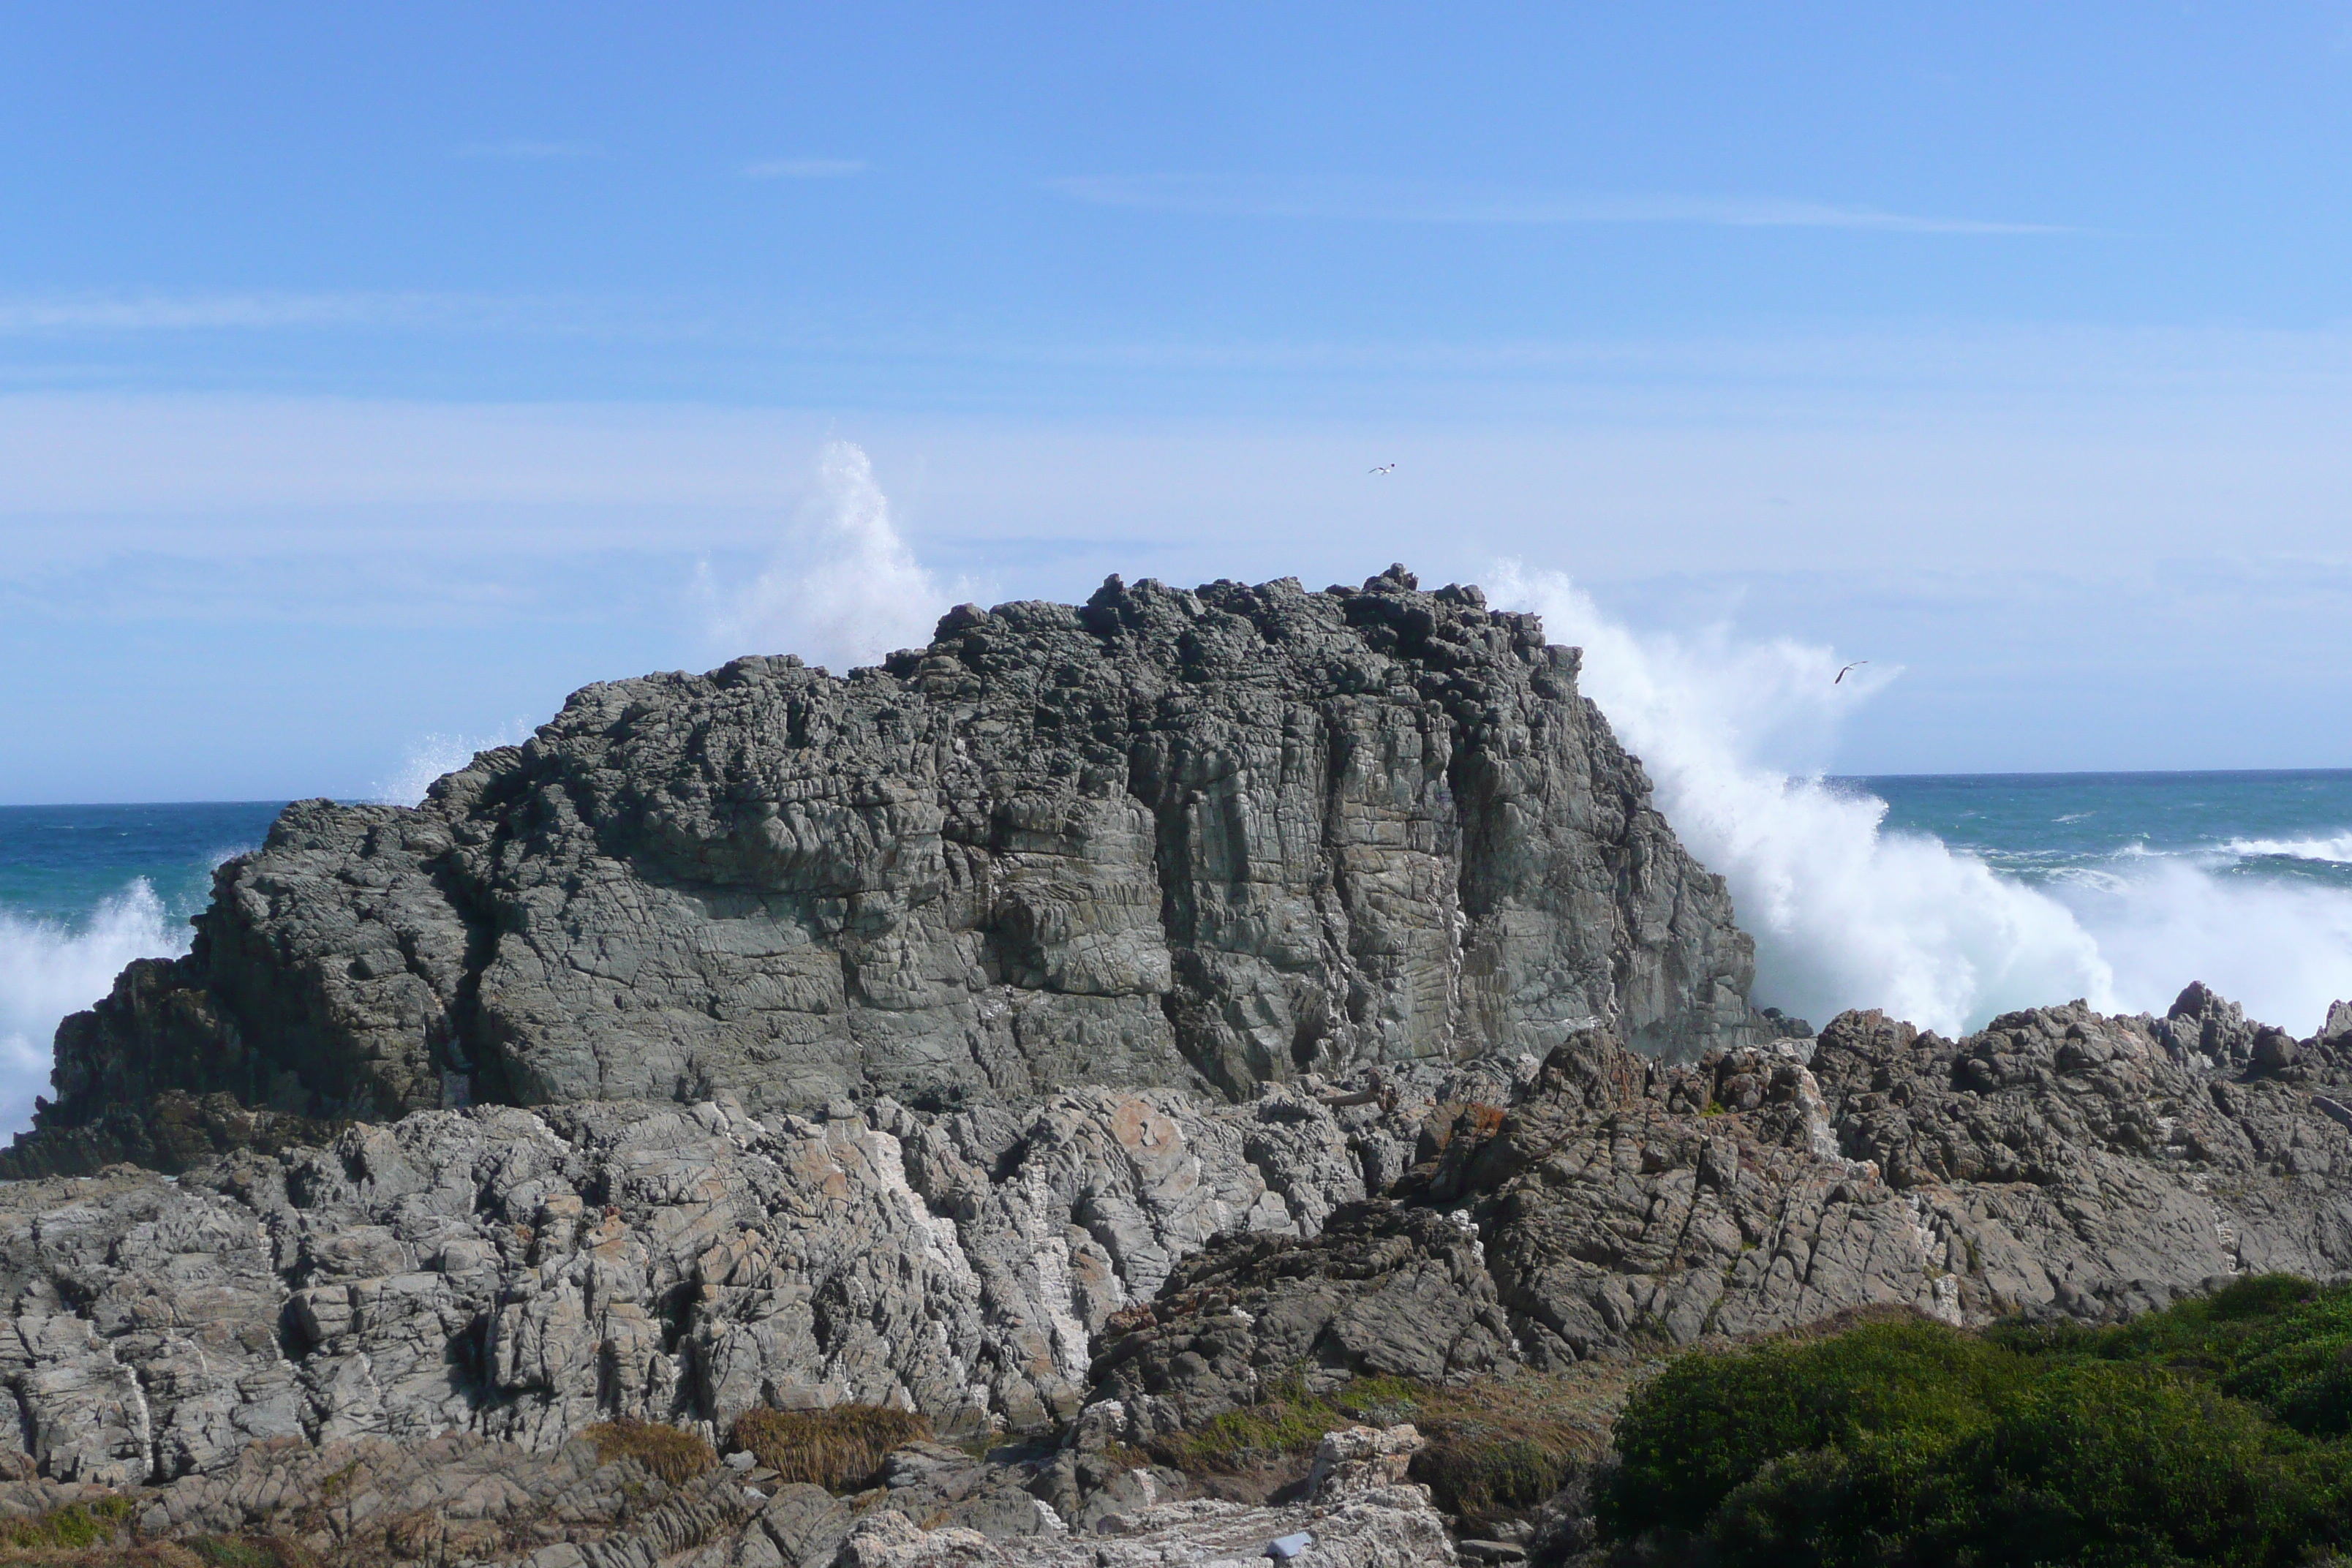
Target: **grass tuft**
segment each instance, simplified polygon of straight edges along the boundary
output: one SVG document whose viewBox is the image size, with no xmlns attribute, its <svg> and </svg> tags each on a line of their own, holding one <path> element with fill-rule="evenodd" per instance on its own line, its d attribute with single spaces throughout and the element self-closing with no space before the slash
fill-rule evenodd
<svg viewBox="0 0 2352 1568">
<path fill-rule="evenodd" d="M 1194 1430 L 1153 1439 L 1146 1446 L 1154 1460 L 1192 1474 L 1236 1473 L 1309 1457 L 1324 1433 L 1352 1425 L 1414 1424 L 1429 1444 L 1411 1466 L 1411 1479 L 1429 1486 L 1439 1507 L 1471 1521 L 1495 1521 L 1517 1515 L 1547 1499 L 1606 1450 L 1609 1420 L 1623 1390 L 1623 1377 L 1587 1373 L 1554 1376 L 1525 1375 L 1444 1387 L 1385 1375 L 1358 1378 L 1328 1394 L 1313 1394 L 1298 1378 L 1275 1384 L 1260 1404 L 1215 1417 Z"/>
<path fill-rule="evenodd" d="M 588 1427 L 586 1435 L 594 1442 L 600 1460 L 608 1464 L 625 1458 L 634 1459 L 665 1483 L 676 1487 L 712 1468 L 719 1461 L 710 1445 L 697 1435 L 663 1423 L 625 1418 Z"/>
<path fill-rule="evenodd" d="M 110 1544 L 127 1530 L 137 1507 L 131 1498 L 115 1496 L 69 1504 L 33 1517 L 0 1520 L 0 1546 L 19 1552 L 83 1549 Z"/>
<path fill-rule="evenodd" d="M 824 1409 L 790 1411 L 761 1409 L 746 1413 L 735 1423 L 733 1447 L 751 1451 L 763 1467 L 777 1472 L 783 1481 L 812 1483 L 837 1492 L 859 1489 L 873 1479 L 892 1449 L 932 1436 L 929 1422 L 919 1414 L 875 1405 L 844 1405 Z"/>
</svg>

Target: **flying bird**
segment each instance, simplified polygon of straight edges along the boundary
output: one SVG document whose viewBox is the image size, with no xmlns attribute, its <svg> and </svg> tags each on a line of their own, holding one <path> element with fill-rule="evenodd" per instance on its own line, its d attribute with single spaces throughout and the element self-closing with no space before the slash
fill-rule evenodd
<svg viewBox="0 0 2352 1568">
<path fill-rule="evenodd" d="M 1397 465 L 1392 462 L 1388 464 L 1372 468 L 1368 471 L 1372 474 L 1384 474 L 1393 471 Z"/>
<path fill-rule="evenodd" d="M 1853 669 L 1871 661 L 1864 659 L 1851 662 L 1843 667 L 1833 679 L 1832 685 L 1841 683 L 1845 675 Z"/>
</svg>

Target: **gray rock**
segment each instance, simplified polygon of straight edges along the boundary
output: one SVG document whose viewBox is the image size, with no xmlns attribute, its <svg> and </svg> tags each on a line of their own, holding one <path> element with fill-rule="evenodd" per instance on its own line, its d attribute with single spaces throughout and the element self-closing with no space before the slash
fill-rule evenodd
<svg viewBox="0 0 2352 1568">
<path fill-rule="evenodd" d="M 551 1450 L 596 1421 L 626 1416 L 728 1427 L 747 1408 L 858 1402 L 920 1408 L 950 1433 L 1050 1425 L 1079 1412 L 1096 1337 L 1110 1315 L 1152 1295 L 1181 1260 L 1226 1232 L 1299 1237 L 1363 1194 L 1360 1165 L 1333 1111 L 1277 1087 L 1246 1106 L 1200 1100 L 1171 1090 L 1077 1089 L 1029 1106 L 927 1115 L 882 1100 L 867 1120 L 753 1119 L 736 1103 L 479 1107 L 353 1129 L 325 1148 L 236 1156 L 178 1181 L 121 1168 L 98 1177 L 0 1184 L 0 1279 L 11 1313 L 0 1368 L 19 1419 L 0 1424 L 0 1452 L 22 1440 L 30 1467 L 55 1479 L 128 1483 L 218 1469 L 256 1441 L 421 1440 L 458 1430 Z"/>
<path fill-rule="evenodd" d="M 1442 1518 L 1430 1504 L 1426 1488 L 1402 1485 L 1363 1492 L 1330 1508 L 1257 1508 L 1211 1500 L 1192 1500 L 1149 1509 L 1134 1517 L 1128 1531 L 1116 1536 L 1046 1534 L 998 1543 L 962 1528 L 920 1530 L 893 1510 L 860 1518 L 838 1558 L 840 1568 L 929 1568 L 986 1564 L 995 1568 L 1172 1568 L 1265 1560 L 1269 1542 L 1305 1532 L 1314 1540 L 1303 1561 L 1348 1568 L 1406 1568 L 1410 1565 L 1450 1565 L 1458 1561 Z"/>
<path fill-rule="evenodd" d="M 297 802 L 257 852 L 224 866 L 187 959 L 133 966 L 110 999 L 60 1028 L 57 1101 L 16 1158 L 19 1174 L 105 1156 L 172 1157 L 137 1121 L 155 1095 L 224 1093 L 284 1115 L 386 1117 L 467 1101 L 537 1104 L 731 1095 L 756 1114 L 884 1096 L 930 1108 L 1021 1100 L 1080 1083 L 1213 1088 L 1238 1097 L 1305 1072 L 1549 1048 L 1569 1026 L 1598 1019 L 1644 1050 L 1683 1057 L 1754 1037 L 1750 952 L 1720 880 L 1692 861 L 1651 805 L 1648 780 L 1576 688 L 1577 653 L 1547 646 L 1533 616 L 1489 612 L 1474 587 L 1421 593 L 1400 567 L 1354 590 L 1217 583 L 1192 592 L 1111 579 L 1086 607 L 1025 603 L 950 613 L 930 646 L 840 679 L 784 658 L 585 688 L 525 746 L 490 751 L 437 784 L 421 809 Z"/>
<path fill-rule="evenodd" d="M 2077 1004 L 2009 1015 L 1958 1043 L 1864 1012 L 1833 1019 L 1810 1055 L 1793 1041 L 1712 1054 L 1691 1067 L 1650 1060 L 1596 1033 L 1570 1041 L 1503 1105 L 1447 1102 L 1426 1109 L 1416 1163 L 1381 1199 L 1339 1211 L 1312 1238 L 1224 1237 L 1172 1273 L 1157 1299 L 1113 1321 L 1096 1359 L 1097 1378 L 1144 1431 L 1170 1430 L 1258 1397 L 1269 1376 L 1330 1384 L 1367 1370 L 1444 1379 L 1525 1361 L 1540 1366 L 1802 1326 L 1861 1306 L 1905 1306 L 1958 1324 L 2018 1312 L 2114 1320 L 2254 1270 L 2352 1279 L 2352 1115 L 2326 1088 L 2352 1097 L 2352 1039 L 2303 1041 L 2286 1066 L 2264 1064 L 2252 1047 L 2264 1031 L 2214 998 L 2189 1031 L 2174 1019 L 2104 1017 Z M 2200 1026 L 2221 1021 L 2219 1049 Z"/>
</svg>

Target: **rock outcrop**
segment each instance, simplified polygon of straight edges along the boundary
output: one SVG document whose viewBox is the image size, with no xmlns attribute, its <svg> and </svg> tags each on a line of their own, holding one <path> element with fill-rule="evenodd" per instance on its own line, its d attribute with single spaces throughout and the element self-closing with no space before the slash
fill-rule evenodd
<svg viewBox="0 0 2352 1568">
<path fill-rule="evenodd" d="M 2099 1016 L 2079 1004 L 2010 1015 L 1959 1042 L 1852 1012 L 1822 1033 L 1669 1065 L 1587 1031 L 1549 1054 L 1268 1086 L 1244 1105 L 1160 1089 L 1077 1089 L 1029 1104 L 924 1111 L 892 1100 L 757 1118 L 733 1100 L 434 1110 L 270 1154 L 244 1149 L 177 1178 L 132 1170 L 0 1185 L 0 1278 L 11 1314 L 0 1372 L 18 1420 L 0 1425 L 0 1475 L 36 1476 L 44 1496 L 115 1487 L 174 1530 L 289 1510 L 377 1558 L 651 1563 L 691 1546 L 711 1563 L 1065 1560 L 1105 1530 L 1185 1561 L 1289 1518 L 1193 1498 L 1126 1452 L 1274 1393 L 1379 1373 L 1439 1382 L 1633 1357 L 1889 1305 L 1969 1323 L 2011 1312 L 2112 1319 L 2259 1269 L 2352 1277 L 2352 1030 L 2288 1042 L 2197 988 L 2166 1018 Z M 1066 1447 L 987 1464 L 936 1444 L 901 1450 L 880 1483 L 902 1521 L 864 1527 L 814 1489 L 703 1480 L 647 1490 L 579 1446 L 613 1417 L 658 1419 L 718 1436 L 751 1407 L 849 1402 L 920 1408 L 949 1434 L 1061 1427 Z M 1392 1499 L 1363 1521 L 1365 1553 L 1407 1540 L 1412 1562 L 1436 1549 Z M 383 1479 L 360 1514 L 320 1509 L 317 1490 L 354 1468 Z M 467 1557 L 454 1544 L 492 1535 L 509 1545 Z"/>
<path fill-rule="evenodd" d="M 1306 1536 L 1316 1562 L 1352 1568 L 1453 1568 L 1454 1544 L 1427 1490 L 1401 1476 L 1416 1439 L 1409 1427 L 1332 1433 L 1325 1447 L 1379 1449 L 1372 1460 L 1337 1464 L 1311 1498 L 1276 1507 L 1160 1496 L 1145 1468 L 1113 1467 L 1067 1520 L 1035 1494 L 1052 1466 L 1015 1454 L 980 1458 L 930 1443 L 894 1453 L 882 1483 L 847 1500 L 761 1471 L 710 1465 L 693 1476 L 665 1476 L 583 1436 L 545 1453 L 459 1435 L 407 1444 L 374 1437 L 334 1441 L 320 1448 L 257 1442 L 220 1470 L 125 1493 L 41 1479 L 0 1487 L 0 1522 L 78 1504 L 152 1542 L 186 1543 L 186 1555 L 76 1556 L 76 1563 L 301 1563 L 355 1568 L 398 1563 L 551 1568 L 1151 1568 L 1264 1559 L 1272 1542 Z"/>
<path fill-rule="evenodd" d="M 174 1141 L 146 1125 L 158 1097 L 217 1095 L 284 1117 L 383 1119 L 435 1107 L 732 1097 L 755 1114 L 887 1096 L 926 1108 L 1027 1099 L 1078 1082 L 1251 1093 L 1260 1083 L 1362 1066 L 1549 1049 L 1573 1028 L 1605 1026 L 1643 1051 L 1683 1059 L 1755 1037 L 1750 951 L 1721 881 L 1691 860 L 1651 804 L 1648 780 L 1576 688 L 1578 653 L 1546 644 L 1534 616 L 1489 611 L 1475 587 L 1422 592 L 1400 567 L 1355 589 L 1218 583 L 1190 592 L 1111 579 L 1085 607 L 1028 602 L 950 613 L 930 646 L 838 678 L 786 657 L 585 688 L 526 745 L 483 752 L 415 809 L 296 803 L 257 852 L 224 866 L 187 959 L 133 964 L 106 1000 L 59 1030 L 56 1100 L 14 1160 L 18 1174 L 90 1168 L 108 1158 L 171 1159 Z"/>
<path fill-rule="evenodd" d="M 1538 625 L 1393 570 L 1355 590 L 1107 584 L 1089 604 L 956 610 L 930 646 L 840 679 L 782 658 L 585 689 L 527 745 L 482 753 L 414 809 L 298 803 L 258 851 L 224 866 L 187 959 L 138 963 L 58 1035 L 57 1100 L 6 1159 L 1 1185 L 0 1513 L 115 1492 L 159 1535 L 280 1531 L 341 1560 L 835 1568 L 1225 1563 L 1306 1531 L 1320 1563 L 1452 1563 L 1444 1520 L 1403 1477 L 1408 1429 L 1336 1434 L 1317 1463 L 1312 1503 L 1211 1501 L 1137 1452 L 1230 1410 L 1377 1373 L 1441 1384 L 1629 1358 L 1891 1306 L 1967 1324 L 2013 1312 L 2110 1319 L 2253 1270 L 2352 1278 L 2352 1005 L 2302 1041 L 2191 985 L 2164 1018 L 2099 1016 L 2080 1003 L 2009 1015 L 1958 1042 L 1858 1011 L 1822 1031 L 1748 1005 L 1750 955 L 1720 881 L 1691 860 Z M 609 1423 L 665 1422 L 717 1441 L 751 1410 L 850 1404 L 920 1412 L 943 1439 L 1012 1436 L 985 1459 L 942 1441 L 901 1447 L 853 1504 L 733 1454 L 684 1475 L 601 1447 Z"/>
<path fill-rule="evenodd" d="M 2114 1019 L 2076 1005 L 2011 1015 L 1957 1043 L 1868 1014 L 1843 1015 L 1821 1036 L 1665 1065 L 1588 1031 L 1549 1056 L 1390 1073 L 1375 1089 L 1308 1079 L 1237 1106 L 1171 1090 L 1074 1089 L 1029 1105 L 922 1112 L 895 1100 L 757 1118 L 732 1100 L 433 1110 L 269 1156 L 245 1150 L 176 1179 L 132 1170 L 0 1186 L 0 1277 L 13 1325 L 0 1369 L 20 1419 L 0 1425 L 0 1453 L 50 1477 L 121 1484 L 215 1470 L 251 1443 L 478 1434 L 544 1452 L 614 1416 L 724 1430 L 749 1408 L 864 1403 L 921 1410 L 947 1433 L 1048 1427 L 1108 1395 L 1141 1434 L 1172 1432 L 1260 1395 L 1269 1377 L 1335 1382 L 1370 1372 L 1440 1381 L 1796 1327 L 1856 1306 L 1893 1303 L 1963 1322 L 2021 1310 L 2113 1317 L 2252 1269 L 2336 1279 L 2352 1272 L 2352 1132 L 2329 1108 L 2352 1098 L 2352 1034 L 2296 1043 L 2290 1066 L 2269 1066 L 2250 1026 L 2243 1058 L 2203 1055 L 2202 1014 Z"/>
<path fill-rule="evenodd" d="M 1869 1012 L 1842 1015 L 1819 1037 L 1718 1053 L 1687 1068 L 1646 1059 L 1596 1034 L 1570 1042 L 1514 1100 L 1436 1106 L 1423 1121 L 1415 1163 L 1383 1198 L 1334 1212 L 1314 1237 L 1225 1236 L 1173 1272 L 1159 1298 L 1113 1321 L 1094 1373 L 1148 1430 L 1175 1431 L 1257 1398 L 1270 1380 L 1307 1375 L 1328 1385 L 1371 1371 L 1436 1379 L 1681 1346 L 1802 1326 L 1855 1307 L 1890 1304 L 1969 1324 L 2018 1311 L 2111 1321 L 2249 1272 L 2284 1271 L 2332 1281 L 2352 1274 L 2352 1029 L 2299 1043 L 2255 1024 L 2195 986 L 2167 1018 L 2100 1016 L 2080 1004 L 2007 1015 L 1968 1039 L 1951 1042 Z"/>
</svg>

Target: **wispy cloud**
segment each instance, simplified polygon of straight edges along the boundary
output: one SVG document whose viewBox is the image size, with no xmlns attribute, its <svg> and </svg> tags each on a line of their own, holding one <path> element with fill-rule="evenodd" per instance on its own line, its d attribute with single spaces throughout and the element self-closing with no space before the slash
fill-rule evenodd
<svg viewBox="0 0 2352 1568">
<path fill-rule="evenodd" d="M 870 166 L 865 159 L 801 157 L 756 161 L 743 165 L 742 174 L 748 178 L 803 180 L 848 178 L 866 173 Z"/>
<path fill-rule="evenodd" d="M 543 161 L 599 156 L 604 150 L 594 142 L 571 141 L 509 139 L 499 141 L 461 143 L 451 149 L 451 156 L 466 159 L 498 159 L 521 161 Z"/>
<path fill-rule="evenodd" d="M 0 337 L 81 332 L 136 332 L 292 329 L 343 326 L 417 327 L 490 324 L 513 317 L 517 302 L 474 296 L 416 292 L 376 291 L 320 292 L 226 291 L 182 294 L 80 294 L 0 297 Z"/>
<path fill-rule="evenodd" d="M 1582 195 L 1340 181 L 1279 181 L 1204 174 L 1071 176 L 1045 181 L 1047 188 L 1087 204 L 1139 210 L 1213 216 L 1312 218 L 1414 224 L 1523 226 L 1670 224 L 1760 228 L 1816 228 L 1948 235 L 2026 235 L 2083 232 L 2066 226 L 1917 215 L 1779 198 L 1633 195 Z"/>
</svg>

